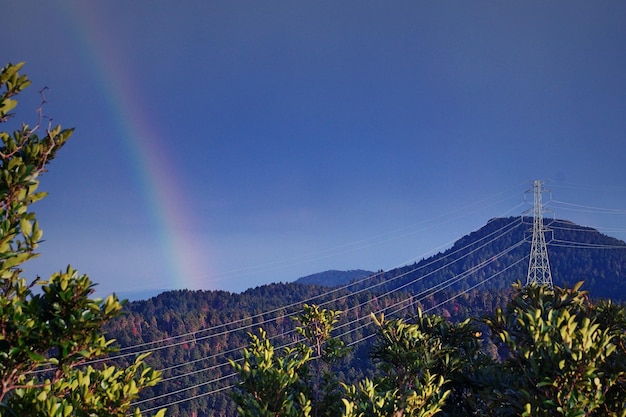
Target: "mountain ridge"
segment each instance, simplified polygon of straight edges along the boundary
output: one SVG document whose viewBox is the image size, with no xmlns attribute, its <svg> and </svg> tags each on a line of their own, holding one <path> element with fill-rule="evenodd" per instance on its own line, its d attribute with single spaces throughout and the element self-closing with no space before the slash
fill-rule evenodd
<svg viewBox="0 0 626 417">
<path fill-rule="evenodd" d="M 489 278 L 483 284 L 485 290 L 506 288 L 518 280 L 525 282 L 528 266 L 528 256 L 530 252 L 530 238 L 532 234 L 532 218 L 520 217 L 491 218 L 483 227 L 458 239 L 450 248 L 413 264 L 378 273 L 369 281 L 349 287 L 353 291 L 375 285 L 383 292 L 393 290 L 394 286 L 418 293 L 427 290 L 429 285 L 439 285 L 458 290 L 476 286 L 484 279 Z M 585 281 L 585 287 L 593 288 L 592 295 L 601 298 L 616 298 L 621 301 L 626 300 L 626 242 L 606 235 L 593 228 L 576 224 L 568 220 L 556 219 L 545 223 L 550 236 L 546 238 L 554 285 L 572 287 L 577 281 Z M 306 283 L 332 287 L 350 283 L 343 277 L 333 281 L 330 274 L 321 273 L 307 276 L 307 280 L 299 279 L 295 283 Z M 453 282 L 449 281 L 451 275 L 464 277 Z M 429 284 L 422 285 L 426 277 Z"/>
</svg>

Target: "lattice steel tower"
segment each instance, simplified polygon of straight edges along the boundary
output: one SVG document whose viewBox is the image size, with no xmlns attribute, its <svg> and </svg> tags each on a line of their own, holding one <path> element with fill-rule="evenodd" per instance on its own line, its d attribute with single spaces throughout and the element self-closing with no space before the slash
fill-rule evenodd
<svg viewBox="0 0 626 417">
<path fill-rule="evenodd" d="M 533 190 L 534 194 L 533 217 L 533 229 L 531 249 L 529 263 L 526 285 L 533 284 L 553 286 L 551 273 L 545 237 L 545 232 L 549 230 L 544 227 L 543 220 L 543 212 L 542 195 L 545 191 L 543 188 L 543 181 L 539 180 L 535 180 Z"/>
</svg>

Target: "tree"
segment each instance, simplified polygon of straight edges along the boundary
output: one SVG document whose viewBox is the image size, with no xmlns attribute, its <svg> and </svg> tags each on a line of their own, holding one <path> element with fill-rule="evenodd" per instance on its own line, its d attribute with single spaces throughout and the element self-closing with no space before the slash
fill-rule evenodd
<svg viewBox="0 0 626 417">
<path fill-rule="evenodd" d="M 259 336 L 250 333 L 250 346 L 244 349 L 241 363 L 231 360 L 229 361 L 239 375 L 241 382 L 231 395 L 238 406 L 238 414 L 243 417 L 309 417 L 312 408 L 311 401 L 305 394 L 306 389 L 302 377 L 302 373 L 306 363 L 311 359 L 311 350 L 299 347 L 286 347 L 280 356 L 276 351 L 274 347 L 268 339 L 264 329 L 259 329 Z"/>
<path fill-rule="evenodd" d="M 340 312 L 303 304 L 303 311 L 296 319 L 300 324 L 295 331 L 305 337 L 292 347 L 286 346 L 281 353 L 277 353 L 263 329 L 259 329 L 259 336 L 250 333 L 250 346 L 244 350 L 241 362 L 229 361 L 239 375 L 241 382 L 231 396 L 238 405 L 238 411 L 241 416 L 274 417 L 274 416 L 303 417 L 323 415 L 328 416 L 338 415 L 341 403 L 341 397 L 338 391 L 340 385 L 334 374 L 330 370 L 330 366 L 347 352 L 344 344 L 330 335 L 338 319 Z"/>
<path fill-rule="evenodd" d="M 309 390 L 312 401 L 312 411 L 313 417 L 323 416 L 334 417 L 340 413 L 341 407 L 341 385 L 336 373 L 332 372 L 332 366 L 347 355 L 349 350 L 341 340 L 330 335 L 339 319 L 340 311 L 322 309 L 315 305 L 303 304 L 303 311 L 296 319 L 300 325 L 295 330 L 304 337 L 304 342 L 311 353 L 311 361 L 307 365 L 302 375 Z"/>
<path fill-rule="evenodd" d="M 347 386 L 347 398 L 344 402 L 346 409 L 344 416 L 411 416 L 428 417 L 441 413 L 452 416 L 469 415 L 471 411 L 465 401 L 473 372 L 472 365 L 479 356 L 480 343 L 477 332 L 469 319 L 456 325 L 437 315 L 425 315 L 418 309 L 418 314 L 409 321 L 403 319 L 385 320 L 383 316 L 378 317 L 371 315 L 378 328 L 377 337 L 371 355 L 378 369 L 377 377 L 373 380 L 366 379 L 355 386 Z"/>
<path fill-rule="evenodd" d="M 24 124 L 12 133 L 0 131 L 0 308 L 0 415 L 39 416 L 97 415 L 124 416 L 131 412 L 131 403 L 143 388 L 155 385 L 160 378 L 160 373 L 146 366 L 144 362 L 145 355 L 137 357 L 134 363 L 125 368 L 86 363 L 113 351 L 112 340 L 106 340 L 100 326 L 120 313 L 123 304 L 113 294 L 105 299 L 91 298 L 94 285 L 86 275 L 81 275 L 69 265 L 65 271 L 52 274 L 46 282 L 37 278 L 29 280 L 22 276 L 22 265 L 37 256 L 36 250 L 43 235 L 34 212 L 28 210 L 31 205 L 45 197 L 46 193 L 37 192 L 40 176 L 73 133 L 73 129 L 63 129 L 59 126 L 48 126 L 40 137 L 43 110 L 40 106 L 38 123 L 34 127 Z M 9 64 L 0 70 L 0 123 L 5 123 L 15 115 L 11 112 L 18 104 L 16 96 L 32 83 L 27 76 L 19 73 L 24 63 Z M 140 416 L 140 409 L 134 409 L 134 416 Z"/>
<path fill-rule="evenodd" d="M 504 361 L 493 368 L 491 386 L 483 393 L 489 412 L 484 415 L 559 416 L 626 416 L 626 356 L 624 348 L 625 314 L 624 308 L 605 303 L 595 306 L 589 302 L 586 292 L 580 290 L 581 282 L 571 289 L 551 288 L 533 285 L 523 288 L 517 283 L 517 293 L 505 310 L 499 309 L 485 321 L 491 328 L 493 338 L 505 356 Z"/>
</svg>

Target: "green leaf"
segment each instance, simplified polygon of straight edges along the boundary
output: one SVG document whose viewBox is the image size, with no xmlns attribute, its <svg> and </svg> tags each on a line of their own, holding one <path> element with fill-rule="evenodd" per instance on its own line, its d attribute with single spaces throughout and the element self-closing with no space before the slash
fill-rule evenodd
<svg viewBox="0 0 626 417">
<path fill-rule="evenodd" d="M 167 409 L 163 408 L 165 409 L 161 409 L 153 416 L 156 417 L 164 417 L 167 410 Z"/>
<path fill-rule="evenodd" d="M 43 355 L 30 351 L 27 352 L 29 358 L 34 361 L 37 362 L 45 362 L 46 360 L 46 359 Z"/>
<path fill-rule="evenodd" d="M 32 223 L 27 219 L 23 217 L 20 221 L 20 226 L 22 233 L 26 236 L 30 236 L 32 233 Z"/>
</svg>

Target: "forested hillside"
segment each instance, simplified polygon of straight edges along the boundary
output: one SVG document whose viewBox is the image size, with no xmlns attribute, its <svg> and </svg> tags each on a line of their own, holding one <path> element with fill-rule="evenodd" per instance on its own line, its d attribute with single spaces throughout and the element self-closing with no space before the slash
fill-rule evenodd
<svg viewBox="0 0 626 417">
<path fill-rule="evenodd" d="M 145 394 L 140 405 L 145 409 L 169 404 L 170 415 L 235 416 L 235 406 L 228 394 L 237 380 L 227 360 L 241 358 L 241 349 L 249 343 L 248 333 L 263 327 L 275 346 L 289 345 L 298 340 L 293 317 L 299 313 L 304 302 L 344 312 L 333 334 L 354 349 L 339 365 L 337 375 L 348 384 L 374 372 L 368 356 L 374 330 L 370 317 L 371 312 L 402 316 L 416 314 L 418 306 L 425 312 L 438 314 L 454 323 L 469 317 L 479 317 L 505 305 L 510 298 L 512 282 L 525 280 L 529 247 L 526 239 L 530 224 L 520 217 L 503 219 L 494 219 L 482 228 L 460 239 L 449 250 L 417 263 L 394 270 L 374 274 L 368 279 L 357 279 L 353 285 L 345 284 L 335 287 L 294 283 L 265 285 L 237 294 L 221 291 L 171 291 L 147 300 L 128 303 L 125 314 L 106 327 L 110 337 L 115 337 L 122 348 L 118 361 L 131 360 L 133 352 L 154 351 L 148 362 L 165 373 L 163 382 Z M 548 247 L 555 285 L 572 287 L 577 281 L 585 280 L 584 288 L 595 298 L 612 298 L 620 302 L 625 299 L 626 245 L 622 242 L 600 234 L 595 230 L 556 220 L 549 227 L 554 231 Z M 485 338 L 482 349 L 493 352 L 493 346 Z"/>
</svg>

